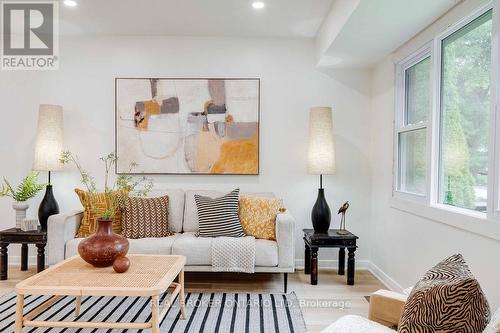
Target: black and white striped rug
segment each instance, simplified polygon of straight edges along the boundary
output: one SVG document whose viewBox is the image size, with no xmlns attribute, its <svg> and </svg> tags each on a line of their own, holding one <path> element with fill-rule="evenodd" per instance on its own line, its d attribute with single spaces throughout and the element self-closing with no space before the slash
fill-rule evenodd
<svg viewBox="0 0 500 333">
<path fill-rule="evenodd" d="M 186 293 L 186 321 L 180 318 L 178 301 L 176 301 L 161 324 L 160 332 L 164 333 L 171 332 L 290 332 L 306 332 L 305 324 L 296 294 L 212 293 Z M 36 320 L 69 321 L 142 322 L 150 321 L 151 307 L 150 298 L 140 297 L 82 297 L 81 314 L 75 319 L 74 312 L 74 297 L 68 296 L 60 300 L 50 308 L 35 317 Z M 15 305 L 16 299 L 14 292 L 0 297 L 0 332 L 10 333 L 14 332 Z M 98 329 L 77 329 L 25 328 L 22 332 L 45 333 L 71 333 L 75 332 L 90 333 L 140 332 L 149 333 L 150 330 Z M 24 314 L 29 312 L 49 298 L 45 296 L 27 296 L 25 300 Z M 161 299 L 165 299 L 166 293 Z"/>
</svg>

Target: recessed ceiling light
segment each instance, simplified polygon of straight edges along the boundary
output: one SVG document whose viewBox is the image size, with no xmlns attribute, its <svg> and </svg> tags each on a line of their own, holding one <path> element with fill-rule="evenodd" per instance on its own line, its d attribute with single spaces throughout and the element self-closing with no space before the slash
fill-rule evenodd
<svg viewBox="0 0 500 333">
<path fill-rule="evenodd" d="M 263 9 L 265 7 L 265 3 L 261 1 L 255 1 L 252 3 L 252 7 L 255 9 Z"/>
<path fill-rule="evenodd" d="M 73 0 L 64 0 L 63 2 L 65 6 L 71 7 L 75 7 L 77 6 L 77 2 Z"/>
</svg>

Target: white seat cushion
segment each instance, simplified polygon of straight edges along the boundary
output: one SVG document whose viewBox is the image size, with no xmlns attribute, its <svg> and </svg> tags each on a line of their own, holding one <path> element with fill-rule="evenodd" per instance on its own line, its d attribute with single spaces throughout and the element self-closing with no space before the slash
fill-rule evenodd
<svg viewBox="0 0 500 333">
<path fill-rule="evenodd" d="M 256 266 L 269 267 L 273 267 L 278 265 L 278 251 L 277 242 L 275 241 L 259 239 L 256 239 L 255 260 Z"/>
<path fill-rule="evenodd" d="M 176 239 L 172 247 L 172 254 L 177 255 L 184 255 L 187 259 L 186 265 L 203 266 L 210 266 L 212 261 L 211 258 L 211 250 L 213 238 L 196 237 L 194 232 L 185 232 Z M 257 239 L 256 242 L 256 252 L 255 265 L 265 267 L 273 267 L 278 265 L 278 256 L 277 243 L 274 241 Z"/>
<path fill-rule="evenodd" d="M 198 190 L 189 190 L 185 192 L 185 200 L 184 217 L 183 232 L 198 232 L 199 228 L 199 225 L 197 209 L 194 197 L 195 194 L 212 198 L 216 198 L 225 195 L 231 191 L 220 191 Z M 265 192 L 261 193 L 240 193 L 242 194 L 258 196 L 263 197 L 274 197 L 274 194 L 271 192 Z"/>
<path fill-rule="evenodd" d="M 392 330 L 387 327 L 377 323 L 369 320 L 366 318 L 355 315 L 347 315 L 342 317 L 336 321 L 331 325 L 322 331 L 322 333 L 395 333 L 396 331 Z"/>
<path fill-rule="evenodd" d="M 175 234 L 175 235 L 163 238 L 151 238 L 133 239 L 129 239 L 129 254 L 149 254 L 170 255 L 172 247 L 174 240 L 181 234 Z M 76 238 L 71 240 L 66 243 L 65 252 L 65 258 L 68 258 L 77 254 L 78 254 L 78 245 L 84 238 Z"/>
<path fill-rule="evenodd" d="M 172 247 L 172 255 L 182 255 L 186 256 L 186 265 L 211 265 L 211 254 L 212 238 L 196 237 L 194 232 L 185 232 L 178 237 L 174 243 Z"/>
</svg>

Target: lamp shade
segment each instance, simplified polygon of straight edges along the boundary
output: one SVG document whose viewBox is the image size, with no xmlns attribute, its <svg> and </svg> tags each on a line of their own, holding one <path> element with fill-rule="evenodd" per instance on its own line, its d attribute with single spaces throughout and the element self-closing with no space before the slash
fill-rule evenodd
<svg viewBox="0 0 500 333">
<path fill-rule="evenodd" d="M 60 169 L 62 165 L 59 161 L 61 153 L 63 149 L 63 111 L 62 106 L 42 104 L 39 108 L 38 124 L 33 169 L 39 171 L 55 171 Z"/>
<path fill-rule="evenodd" d="M 315 107 L 310 110 L 309 144 L 308 157 L 308 173 L 317 175 L 326 174 L 333 174 L 335 171 L 335 147 L 333 133 L 333 122 L 332 109 L 329 107 Z"/>
</svg>

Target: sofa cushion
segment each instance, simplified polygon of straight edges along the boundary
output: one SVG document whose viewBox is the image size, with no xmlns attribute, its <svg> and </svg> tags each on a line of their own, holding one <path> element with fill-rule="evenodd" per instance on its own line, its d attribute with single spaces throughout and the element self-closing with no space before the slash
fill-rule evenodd
<svg viewBox="0 0 500 333">
<path fill-rule="evenodd" d="M 98 193 L 89 192 L 78 189 L 75 189 L 75 192 L 79 198 L 81 203 L 84 208 L 84 213 L 76 237 L 87 237 L 95 233 L 97 229 L 97 219 L 108 209 L 113 206 L 115 200 L 119 197 L 123 197 L 127 195 L 128 191 L 123 190 L 106 193 L 102 192 Z M 112 228 L 114 233 L 121 234 L 122 230 L 121 216 L 121 212 L 118 208 L 114 214 Z"/>
<path fill-rule="evenodd" d="M 478 333 L 484 330 L 490 319 L 490 310 L 489 305 L 477 281 L 473 276 L 461 255 L 457 254 L 445 259 L 427 272 L 414 287 L 405 304 L 398 327 L 398 332 L 406 333 L 419 332 L 433 332 L 437 331 Z"/>
<path fill-rule="evenodd" d="M 134 197 L 128 198 L 122 211 L 122 235 L 130 239 L 149 238 L 161 238 L 171 236 L 174 234 L 169 228 L 168 217 L 169 199 L 167 195 L 153 198 Z"/>
<path fill-rule="evenodd" d="M 173 234 L 175 235 L 163 238 L 151 238 L 133 239 L 129 239 L 129 243 L 130 245 L 128 254 L 149 254 L 170 255 L 171 253 L 172 246 L 175 240 L 181 234 Z M 78 254 L 78 244 L 85 238 L 76 238 L 70 240 L 66 243 L 65 252 L 65 259 L 70 257 Z"/>
<path fill-rule="evenodd" d="M 169 229 L 174 232 L 182 232 L 183 221 L 184 215 L 185 195 L 184 190 L 178 189 L 156 189 L 148 192 L 148 197 L 156 197 L 166 195 L 169 197 L 169 208 L 168 217 Z"/>
<path fill-rule="evenodd" d="M 268 198 L 249 195 L 240 195 L 240 206 L 239 215 L 241 224 L 246 235 L 255 237 L 259 239 L 276 240 L 276 217 L 283 205 L 282 200 L 278 198 Z"/>
<path fill-rule="evenodd" d="M 184 218 L 182 230 L 185 232 L 199 232 L 199 223 L 197 209 L 194 197 L 195 194 L 204 196 L 214 198 L 220 197 L 227 193 L 222 191 L 204 190 L 186 190 L 185 195 Z M 260 193 L 241 193 L 262 197 L 274 197 L 274 194 L 271 192 L 264 192 Z"/>
<path fill-rule="evenodd" d="M 371 333 L 397 333 L 389 328 L 378 323 L 371 321 L 366 318 L 360 316 L 354 315 L 346 315 L 337 320 L 331 325 L 322 331 L 321 333 L 364 333 L 362 332 Z"/>
<path fill-rule="evenodd" d="M 239 189 L 235 189 L 229 193 L 217 198 L 212 198 L 195 194 L 195 200 L 198 212 L 199 226 L 199 235 L 202 237 L 244 237 L 245 235 L 239 219 Z"/>
<path fill-rule="evenodd" d="M 186 265 L 205 266 L 211 266 L 211 250 L 213 238 L 196 237 L 195 232 L 187 232 L 180 235 L 175 241 L 172 247 L 172 254 L 177 255 L 184 255 L 187 259 Z M 255 259 L 255 265 L 263 267 L 274 267 L 278 265 L 278 256 L 277 243 L 273 241 L 256 239 L 255 247 L 256 256 Z"/>
</svg>

